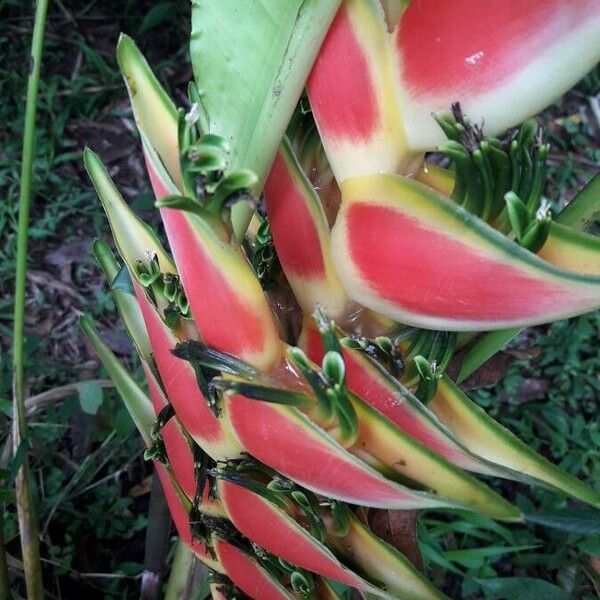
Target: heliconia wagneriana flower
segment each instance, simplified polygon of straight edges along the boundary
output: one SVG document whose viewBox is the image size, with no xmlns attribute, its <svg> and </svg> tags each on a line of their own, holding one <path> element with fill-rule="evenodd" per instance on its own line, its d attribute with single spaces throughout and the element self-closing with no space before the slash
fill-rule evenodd
<svg viewBox="0 0 600 600">
<path fill-rule="evenodd" d="M 580 313 L 600 306 L 600 242 L 584 230 L 591 194 L 574 199 L 578 217 L 552 220 L 543 192 L 547 147 L 531 120 L 507 139 L 492 137 L 530 117 L 573 84 L 599 57 L 600 4 L 589 0 L 534 2 L 314 0 L 240 2 L 194 2 L 191 53 L 196 81 L 188 87 L 190 106 L 178 110 L 130 38 L 121 37 L 116 55 L 128 89 L 146 165 L 170 249 L 127 205 L 96 154 L 86 149 L 85 164 L 108 218 L 122 265 L 102 241 L 93 247 L 142 362 L 147 391 L 132 379 L 84 317 L 82 325 L 130 411 L 154 461 L 179 535 L 212 572 L 212 598 L 339 598 L 340 584 L 371 598 L 439 599 L 445 597 L 396 549 L 370 531 L 369 509 L 463 509 L 504 521 L 521 521 L 521 511 L 477 478 L 478 474 L 545 486 L 600 508 L 600 495 L 535 452 L 477 407 L 445 372 L 458 347 L 467 345 L 468 366 L 478 363 L 475 343 L 454 333 L 518 327 Z M 424 152 L 438 148 L 452 159 L 452 171 L 422 162 Z"/>
</svg>

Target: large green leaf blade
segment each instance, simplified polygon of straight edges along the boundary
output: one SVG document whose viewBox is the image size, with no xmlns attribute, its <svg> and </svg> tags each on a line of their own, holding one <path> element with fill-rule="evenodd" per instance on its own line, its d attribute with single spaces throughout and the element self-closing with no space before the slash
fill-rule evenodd
<svg viewBox="0 0 600 600">
<path fill-rule="evenodd" d="M 222 136 L 231 144 L 232 152 L 230 169 L 248 168 L 260 177 L 256 192 L 261 189 L 277 149 L 324 37 L 339 5 L 341 0 L 230 0 L 194 0 L 192 8 L 192 30 L 190 50 L 194 73 L 210 132 Z M 240 203 L 234 209 L 234 223 L 238 237 L 243 236 L 250 217 L 249 208 Z"/>
</svg>

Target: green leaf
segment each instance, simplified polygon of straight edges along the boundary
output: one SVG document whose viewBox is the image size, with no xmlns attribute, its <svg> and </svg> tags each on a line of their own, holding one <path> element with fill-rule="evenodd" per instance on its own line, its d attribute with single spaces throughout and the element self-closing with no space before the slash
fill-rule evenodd
<svg viewBox="0 0 600 600">
<path fill-rule="evenodd" d="M 572 596 L 557 586 L 542 580 L 528 577 L 510 577 L 506 578 L 476 579 L 475 581 L 489 594 L 496 600 L 575 600 Z"/>
<path fill-rule="evenodd" d="M 100 338 L 89 316 L 83 315 L 80 319 L 80 327 L 94 347 L 98 355 L 114 384 L 137 427 L 147 445 L 152 442 L 151 433 L 155 419 L 155 415 L 151 400 L 127 371 L 112 352 Z"/>
<path fill-rule="evenodd" d="M 174 2 L 163 2 L 165 3 L 160 3 L 152 7 L 144 17 L 138 31 L 139 35 L 145 33 L 157 27 L 170 19 L 176 12 Z"/>
<path fill-rule="evenodd" d="M 98 384 L 93 382 L 81 382 L 74 385 L 78 391 L 80 406 L 85 414 L 96 415 L 102 403 L 103 399 L 103 394 L 102 390 Z"/>
<path fill-rule="evenodd" d="M 565 208 L 560 214 L 557 219 L 558 222 L 577 230 L 583 231 L 600 218 L 600 174 L 597 174 L 577 195 Z"/>
<path fill-rule="evenodd" d="M 73 40 L 73 42 L 82 53 L 87 63 L 102 76 L 108 80 L 110 80 L 113 76 L 112 68 L 107 64 L 100 53 L 95 50 L 92 46 L 82 40 Z"/>
<path fill-rule="evenodd" d="M 190 51 L 193 68 L 203 110 L 208 120 L 209 132 L 221 136 L 231 144 L 230 170 L 248 169 L 256 173 L 259 180 L 252 192 L 260 193 L 275 154 L 301 93 L 321 43 L 340 4 L 340 0 L 257 0 L 243 2 L 238 0 L 197 1 L 192 4 L 192 33 Z M 233 207 L 233 222 L 238 240 L 243 237 L 253 210 L 244 202 Z"/>
<path fill-rule="evenodd" d="M 423 542 L 422 541 L 419 546 L 422 553 L 425 559 L 440 566 L 446 570 L 460 576 L 464 574 L 441 554 L 434 545 Z"/>
<path fill-rule="evenodd" d="M 588 535 L 600 534 L 600 511 L 583 508 L 570 508 L 570 509 L 536 513 L 525 513 L 525 518 L 526 522 L 532 523 L 555 529 L 573 533 Z"/>
<path fill-rule="evenodd" d="M 590 556 L 600 557 L 600 538 L 596 537 L 588 539 L 582 541 L 577 544 L 578 549 Z"/>
<path fill-rule="evenodd" d="M 500 330 L 487 333 L 478 339 L 475 343 L 466 353 L 461 364 L 461 368 L 457 380 L 457 384 L 462 382 L 520 333 L 521 328 L 511 328 L 513 329 Z"/>
<path fill-rule="evenodd" d="M 7 398 L 0 398 L 0 413 L 12 418 L 13 406 L 12 401 Z"/>
<path fill-rule="evenodd" d="M 524 545 L 520 546 L 493 546 L 460 550 L 449 551 L 442 553 L 444 558 L 468 568 L 479 568 L 488 559 L 492 559 L 509 553 L 532 549 L 538 547 L 535 545 Z"/>
<path fill-rule="evenodd" d="M 144 565 L 139 563 L 133 562 L 123 562 L 118 565 L 118 571 L 132 576 L 138 575 L 144 570 Z"/>
<path fill-rule="evenodd" d="M 110 286 L 112 291 L 118 290 L 124 292 L 133 296 L 135 296 L 135 293 L 132 280 L 129 271 L 126 266 L 121 267 L 116 275 L 113 279 Z"/>
</svg>

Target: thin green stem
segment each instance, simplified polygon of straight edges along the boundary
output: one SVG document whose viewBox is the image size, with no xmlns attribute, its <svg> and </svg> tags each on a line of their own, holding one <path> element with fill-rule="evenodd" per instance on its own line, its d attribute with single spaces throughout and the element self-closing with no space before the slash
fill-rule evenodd
<svg viewBox="0 0 600 600">
<path fill-rule="evenodd" d="M 35 124 L 41 60 L 48 5 L 48 0 L 37 0 L 32 41 L 25 116 L 25 125 L 23 137 L 23 147 L 17 242 L 13 347 L 13 396 L 14 400 L 13 423 L 13 448 L 15 454 L 22 442 L 27 442 L 28 436 L 25 407 L 24 363 L 24 340 L 25 296 L 29 218 L 31 202 L 32 171 L 35 143 Z M 15 481 L 16 499 L 27 596 L 29 600 L 42 600 L 44 595 L 40 557 L 39 528 L 34 508 L 30 483 L 28 456 L 18 471 Z"/>
<path fill-rule="evenodd" d="M 10 597 L 9 592 L 9 580 L 6 555 L 4 547 L 4 543 L 3 530 L 4 526 L 3 517 L 3 507 L 0 505 L 0 600 L 9 600 Z"/>
<path fill-rule="evenodd" d="M 196 590 L 197 586 L 195 585 L 199 579 L 198 574 L 201 581 L 205 572 L 199 574 L 197 571 L 199 564 L 193 553 L 180 538 L 178 539 L 175 550 L 169 578 L 166 586 L 164 600 L 189 600 L 192 596 L 192 592 Z"/>
</svg>

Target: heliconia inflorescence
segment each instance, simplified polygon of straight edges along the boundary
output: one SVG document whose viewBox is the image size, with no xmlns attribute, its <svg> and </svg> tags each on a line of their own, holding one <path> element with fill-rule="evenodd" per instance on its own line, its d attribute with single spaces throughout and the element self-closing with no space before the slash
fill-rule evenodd
<svg viewBox="0 0 600 600">
<path fill-rule="evenodd" d="M 179 536 L 212 571 L 212 598 L 338 598 L 345 585 L 370 598 L 436 599 L 445 597 L 396 549 L 370 531 L 367 513 L 375 509 L 467 509 L 497 520 L 521 521 L 521 511 L 477 478 L 479 474 L 546 486 L 600 509 L 600 494 L 534 452 L 477 406 L 445 372 L 458 347 L 467 348 L 461 378 L 481 363 L 473 336 L 458 337 L 456 331 L 495 331 L 500 344 L 525 326 L 600 308 L 600 241 L 583 230 L 598 207 L 598 180 L 554 221 L 543 196 L 547 145 L 531 119 L 509 137 L 492 137 L 536 113 L 585 74 L 599 58 L 600 4 L 592 0 L 547 3 L 462 0 L 456 2 L 357 0 L 260 0 L 251 3 L 199 0 L 193 4 L 191 54 L 196 80 L 189 88 L 190 108 L 177 109 L 130 38 L 121 37 L 117 51 L 170 251 L 126 204 L 95 153 L 85 150 L 85 164 L 108 217 L 122 266 L 103 241 L 93 247 L 142 362 L 148 392 L 125 371 L 85 317 L 81 323 L 132 415 L 160 477 Z M 437 148 L 452 160 L 452 171 L 422 161 L 424 153 Z"/>
</svg>

